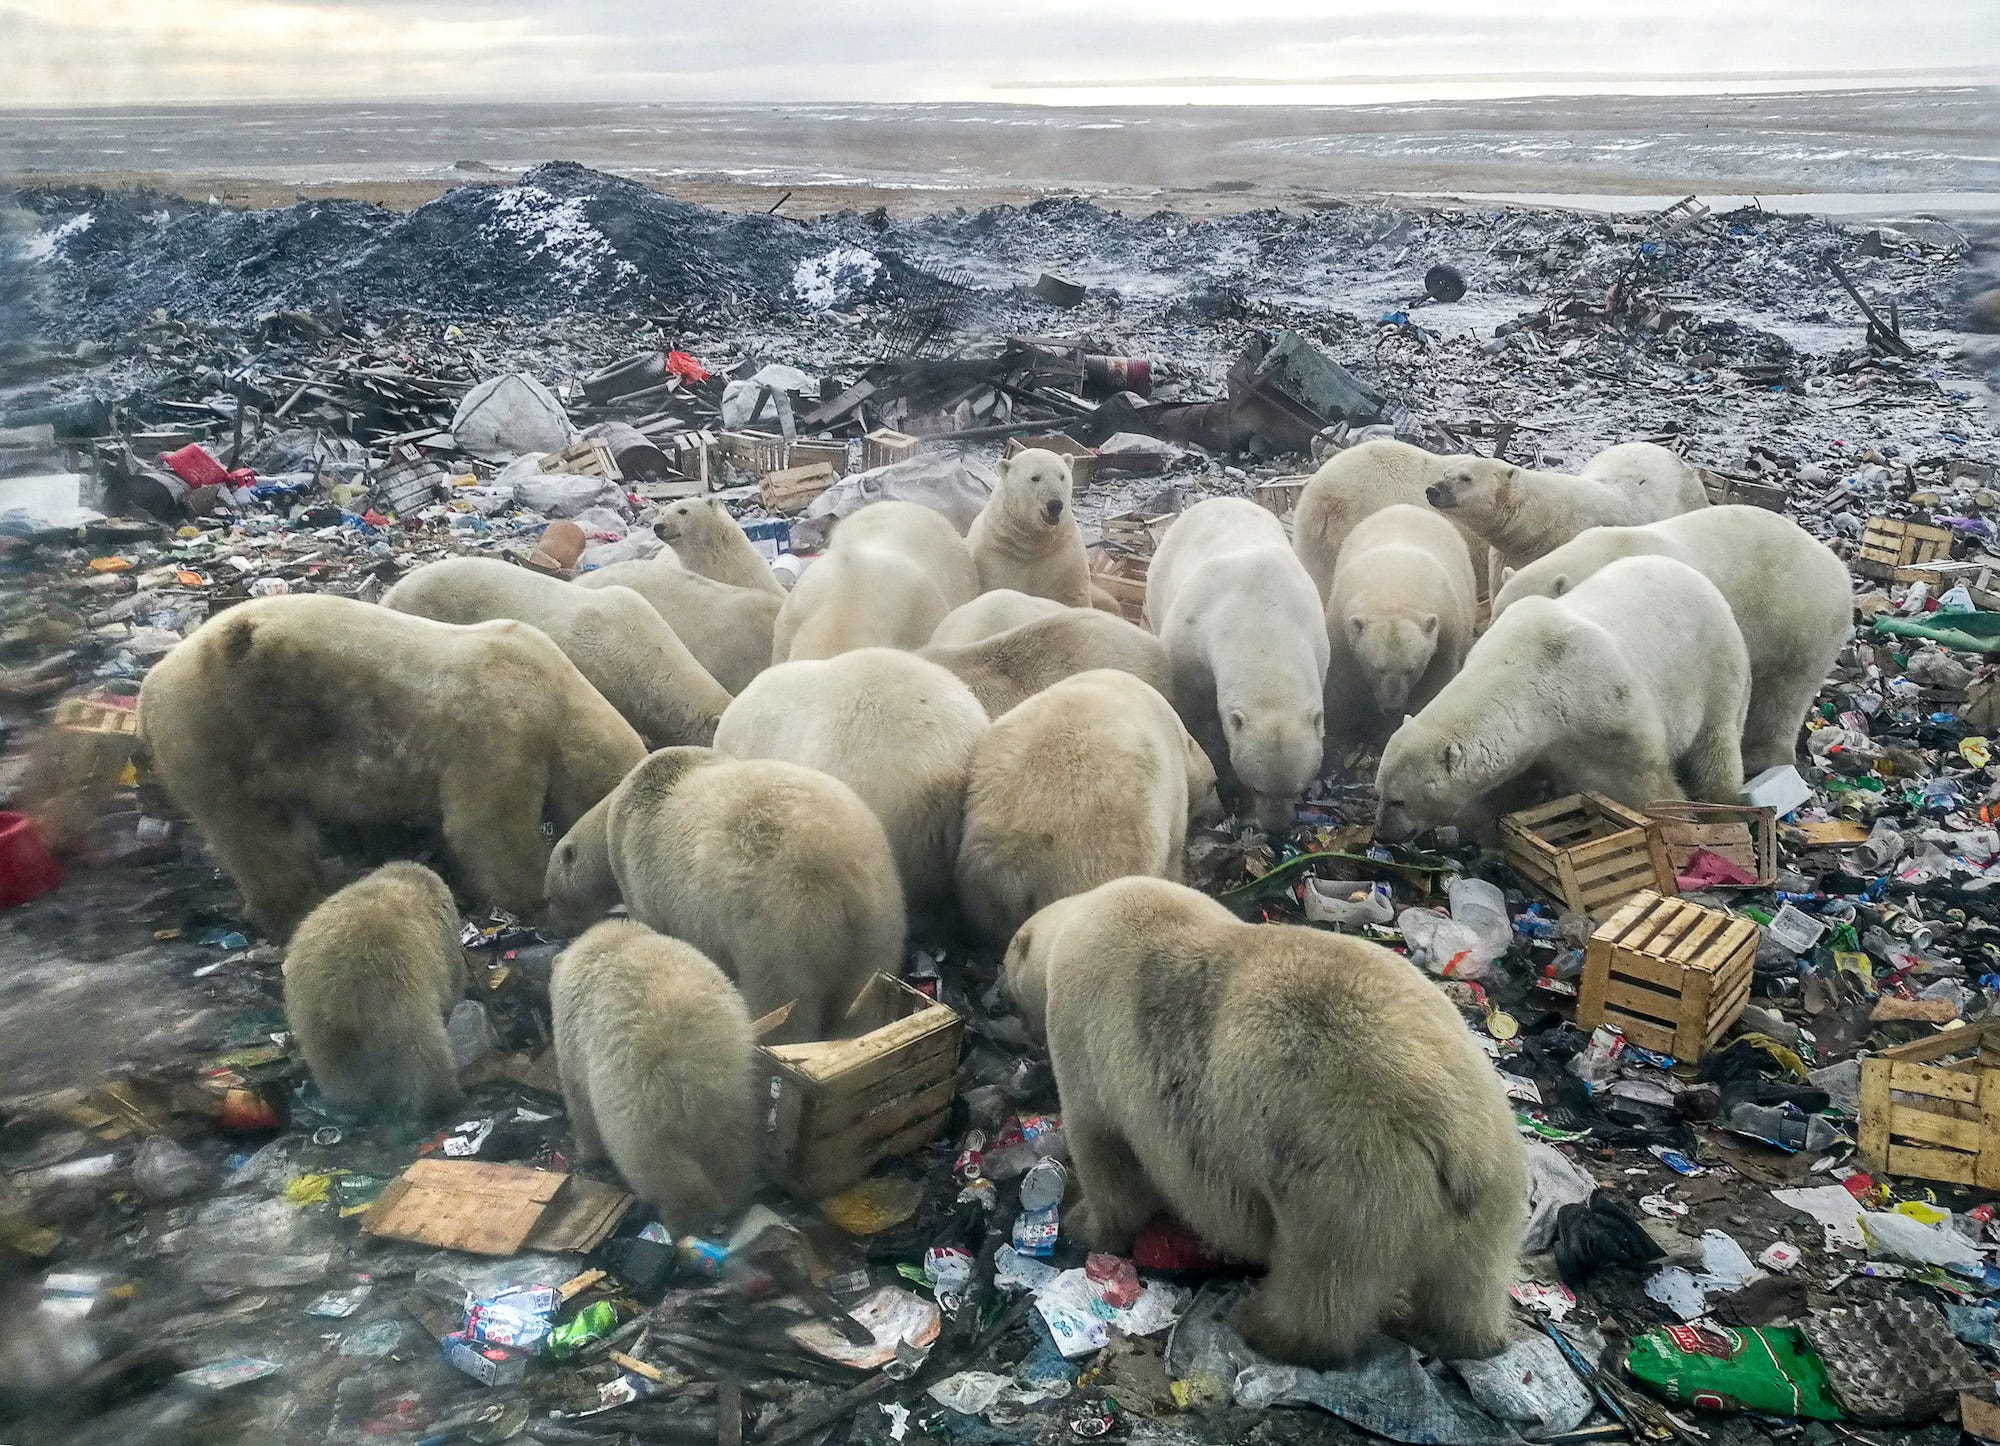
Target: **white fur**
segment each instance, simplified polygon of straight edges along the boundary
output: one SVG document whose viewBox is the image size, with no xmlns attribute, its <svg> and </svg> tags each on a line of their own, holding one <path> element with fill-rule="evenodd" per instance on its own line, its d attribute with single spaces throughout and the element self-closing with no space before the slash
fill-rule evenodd
<svg viewBox="0 0 2000 1446">
<path fill-rule="evenodd" d="M 578 576 L 572 585 L 587 590 L 626 587 L 639 594 L 666 620 L 701 665 L 733 696 L 771 662 L 773 628 L 784 598 L 761 589 L 726 585 L 685 568 L 668 548 L 654 557 L 610 564 Z"/>
<path fill-rule="evenodd" d="M 1323 750 L 1323 694 L 1329 651 L 1320 598 L 1308 573 L 1293 553 L 1276 516 L 1242 498 L 1213 498 L 1190 507 L 1171 524 L 1149 569 L 1144 617 L 1166 647 L 1173 670 L 1173 700 L 1183 719 L 1218 764 L 1223 756 L 1252 797 L 1258 821 L 1273 830 L 1289 823 L 1292 803 L 1318 772 Z"/>
<path fill-rule="evenodd" d="M 1096 609 L 1057 607 L 1053 614 L 1032 619 L 1000 633 L 964 645 L 931 645 L 919 650 L 919 655 L 944 665 L 965 682 L 993 718 L 1064 677 L 1095 669 L 1114 669 L 1131 674 L 1163 692 L 1171 687 L 1172 671 L 1162 642 L 1139 626 Z"/>
<path fill-rule="evenodd" d="M 1330 654 L 1326 691 L 1329 732 L 1345 740 L 1374 736 L 1428 702 L 1458 670 L 1473 639 L 1477 602 L 1473 571 L 1458 532 L 1444 517 L 1428 508 L 1397 504 L 1370 515 L 1355 526 L 1342 548 L 1333 577 L 1326 617 Z"/>
<path fill-rule="evenodd" d="M 986 592 L 952 611 L 939 625 L 929 640 L 931 645 L 954 646 L 976 642 L 1034 620 L 1062 613 L 1065 605 L 1044 597 L 1035 597 L 1009 588 Z"/>
<path fill-rule="evenodd" d="M 743 758 L 774 758 L 821 770 L 851 787 L 872 809 L 888 833 L 911 909 L 927 909 L 948 898 L 962 830 L 966 773 L 974 747 L 987 728 L 987 714 L 967 686 L 945 668 L 909 653 L 870 647 L 823 660 L 786 663 L 766 671 L 731 704 L 717 728 L 716 749 Z"/>
<path fill-rule="evenodd" d="M 1496 619 L 1523 597 L 1560 597 L 1617 558 L 1645 555 L 1671 557 L 1708 576 L 1728 602 L 1745 641 L 1751 670 L 1751 695 L 1743 742 L 1744 768 L 1750 775 L 1794 761 L 1799 729 L 1840 652 L 1852 635 L 1852 584 L 1845 564 L 1830 550 L 1785 516 L 1753 506 L 1711 507 L 1642 526 L 1591 529 L 1510 577 L 1493 602 Z"/>
<path fill-rule="evenodd" d="M 686 568 L 722 583 L 782 595 L 784 590 L 766 560 L 721 502 L 712 498 L 686 498 L 666 504 L 654 524 L 655 535 L 666 542 Z"/>
<path fill-rule="evenodd" d="M 1741 741 L 1749 694 L 1749 663 L 1741 635 L 1720 591 L 1696 570 L 1666 557 L 1635 557 L 1612 562 L 1560 599 L 1530 598 L 1515 602 L 1474 645 L 1461 672 L 1420 712 L 1390 738 L 1378 770 L 1379 836 L 1395 842 L 1429 827 L 1463 820 L 1483 827 L 1478 809 L 1498 790 L 1532 771 L 1564 794 L 1594 790 L 1635 808 L 1663 798 L 1734 802 L 1743 783 Z"/>
<path fill-rule="evenodd" d="M 1599 453 L 1577 475 L 1536 471 L 1491 459 L 1461 458 L 1427 489 L 1427 500 L 1494 546 L 1506 567 L 1523 567 L 1591 527 L 1644 524 L 1709 506 L 1700 478 L 1676 454 L 1655 443 L 1618 444 Z"/>
<path fill-rule="evenodd" d="M 837 525 L 825 556 L 807 567 L 782 606 L 773 630 L 773 662 L 825 659 L 856 648 L 877 647 L 912 649 L 922 646 L 951 609 L 970 601 L 978 591 L 977 574 L 966 544 L 943 515 L 919 504 L 884 500 L 864 507 Z"/>
<path fill-rule="evenodd" d="M 1429 506 L 1425 490 L 1462 458 L 1434 453 L 1399 441 L 1383 439 L 1355 445 L 1330 457 L 1307 482 L 1295 510 L 1292 529 L 1293 546 L 1323 599 L 1328 595 L 1338 555 L 1348 535 L 1363 519 L 1391 505 Z M 1463 542 L 1480 591 L 1486 591 L 1488 548 L 1484 541 L 1454 521 L 1454 527 Z"/>
<path fill-rule="evenodd" d="M 970 529 L 968 540 L 982 590 L 1012 589 L 1078 607 L 1091 606 L 1091 588 L 1085 549 L 1072 504 L 1072 476 L 1068 460 L 1043 448 L 1028 448 L 1000 463 L 997 485 Z"/>
</svg>

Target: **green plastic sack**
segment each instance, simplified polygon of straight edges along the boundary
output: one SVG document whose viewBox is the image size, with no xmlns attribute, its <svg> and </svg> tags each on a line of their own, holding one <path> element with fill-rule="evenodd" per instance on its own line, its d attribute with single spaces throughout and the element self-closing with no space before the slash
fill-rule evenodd
<svg viewBox="0 0 2000 1446">
<path fill-rule="evenodd" d="M 1953 613 L 1938 612 L 1911 618 L 1878 617 L 1873 624 L 1879 634 L 1933 641 L 1953 650 L 1978 653 L 2000 653 L 2000 613 L 1983 612 Z"/>
<path fill-rule="evenodd" d="M 1844 1419 L 1834 1399 L 1823 1363 L 1799 1329 L 1782 1327 L 1740 1330 L 1708 1326 L 1671 1326 L 1634 1338 L 1624 1364 L 1629 1375 L 1668 1402 L 1716 1410 L 1732 1410 L 1827 1420 Z"/>
<path fill-rule="evenodd" d="M 569 1321 L 555 1327 L 548 1338 L 548 1351 L 558 1358 L 570 1356 L 592 1343 L 612 1334 L 618 1326 L 614 1309 L 608 1302 L 598 1301 L 587 1306 Z"/>
</svg>

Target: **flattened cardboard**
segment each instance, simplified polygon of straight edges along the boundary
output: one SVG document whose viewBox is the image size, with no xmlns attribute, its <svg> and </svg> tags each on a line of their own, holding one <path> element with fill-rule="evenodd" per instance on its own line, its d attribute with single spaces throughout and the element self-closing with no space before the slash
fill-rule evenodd
<svg viewBox="0 0 2000 1446">
<path fill-rule="evenodd" d="M 366 1234 L 488 1255 L 511 1255 L 524 1249 L 553 1252 L 587 1252 L 608 1237 L 635 1197 L 612 1187 L 528 1167 L 446 1159 L 423 1159 L 414 1163 L 385 1189 L 363 1221 Z"/>
</svg>

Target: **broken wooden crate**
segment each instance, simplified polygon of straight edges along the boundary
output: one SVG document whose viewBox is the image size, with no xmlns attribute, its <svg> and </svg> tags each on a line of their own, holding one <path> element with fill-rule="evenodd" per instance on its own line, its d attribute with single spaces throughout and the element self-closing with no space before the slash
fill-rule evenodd
<svg viewBox="0 0 2000 1446">
<path fill-rule="evenodd" d="M 102 814 L 110 795 L 119 785 L 136 749 L 138 724 L 135 698 L 98 695 L 67 698 L 57 707 L 50 727 L 37 737 L 30 749 L 26 773 L 20 789 L 21 811 L 33 819 L 50 849 L 61 853 L 81 841 Z"/>
<path fill-rule="evenodd" d="M 1529 885 L 1573 911 L 1592 913 L 1643 888 L 1670 895 L 1676 892 L 1675 879 L 1659 829 L 1647 817 L 1598 793 L 1574 795 L 1531 809 L 1504 815 L 1500 821 L 1501 848 L 1509 864 Z"/>
<path fill-rule="evenodd" d="M 1099 543 L 1086 549 L 1091 583 L 1101 589 L 1117 603 L 1122 616 L 1135 623 L 1142 623 L 1150 553 L 1143 554 Z"/>
<path fill-rule="evenodd" d="M 1961 1027 L 1862 1058 L 1858 1148 L 1869 1169 L 1898 1176 L 1959 1184 L 1985 1191 L 2000 1190 L 2000 1025 Z"/>
<path fill-rule="evenodd" d="M 1621 1029 L 1632 1043 L 1683 1062 L 1698 1062 L 1737 1019 L 1746 1005 L 1760 933 L 1755 922 L 1646 890 L 1634 896 L 1596 931 L 1587 942 L 1576 1015 L 1577 1028 L 1588 1031 L 1606 1023 Z"/>
<path fill-rule="evenodd" d="M 1003 451 L 1003 458 L 1010 458 L 1030 449 L 1046 450 L 1066 458 L 1069 463 L 1073 485 L 1079 489 L 1089 487 L 1097 477 L 1098 457 L 1094 450 L 1063 433 L 1030 437 L 1016 437 L 1009 439 Z"/>
<path fill-rule="evenodd" d="M 511 1255 L 523 1250 L 588 1252 L 608 1238 L 636 1197 L 615 1187 L 531 1167 L 449 1159 L 420 1158 L 385 1188 L 362 1220 L 368 1235 L 490 1255 Z"/>
<path fill-rule="evenodd" d="M 872 469 L 907 460 L 916 453 L 921 444 L 921 438 L 898 431 L 884 428 L 867 433 L 864 439 L 863 456 L 863 469 Z"/>
<path fill-rule="evenodd" d="M 1656 823 L 1674 876 L 1685 873 L 1697 852 L 1712 852 L 1753 877 L 1754 885 L 1715 884 L 1707 887 L 1773 887 L 1776 882 L 1776 813 L 1775 809 L 1683 801 L 1661 801 L 1648 804 L 1644 814 Z"/>
<path fill-rule="evenodd" d="M 865 1177 L 879 1161 L 913 1152 L 943 1135 L 954 1094 L 963 1027 L 961 1016 L 889 975 L 877 973 L 858 996 L 847 1017 L 854 1036 L 833 1041 L 758 1046 L 758 1089 L 765 1157 L 775 1180 L 801 1199 L 822 1199 Z M 778 1013 L 758 1022 L 764 1032 L 783 1017 Z"/>
<path fill-rule="evenodd" d="M 1905 519 L 1870 517 L 1866 521 L 1853 566 L 1854 572 L 1879 581 L 1917 580 L 1899 578 L 1898 570 L 1949 558 L 1952 539 L 1949 529 Z"/>
<path fill-rule="evenodd" d="M 601 439 L 584 439 L 542 457 L 538 466 L 541 472 L 591 476 L 613 481 L 621 481 L 623 475 L 610 445 Z"/>
<path fill-rule="evenodd" d="M 1164 539 L 1166 531 L 1179 515 L 1178 510 L 1155 513 L 1135 510 L 1105 515 L 1100 522 L 1100 532 L 1103 543 L 1122 551 L 1150 558 Z"/>
<path fill-rule="evenodd" d="M 1251 492 L 1253 500 L 1282 520 L 1289 519 L 1296 510 L 1304 489 L 1313 474 L 1293 474 L 1256 484 Z"/>
<path fill-rule="evenodd" d="M 817 497 L 831 487 L 836 479 L 836 469 L 829 462 L 817 461 L 769 472 L 761 481 L 759 497 L 766 510 L 790 516 L 801 512 Z"/>
</svg>

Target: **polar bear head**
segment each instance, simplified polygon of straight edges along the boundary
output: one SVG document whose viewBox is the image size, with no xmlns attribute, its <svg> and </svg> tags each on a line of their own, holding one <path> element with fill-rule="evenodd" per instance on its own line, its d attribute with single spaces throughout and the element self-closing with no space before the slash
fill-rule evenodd
<svg viewBox="0 0 2000 1446">
<path fill-rule="evenodd" d="M 608 796 L 583 814 L 552 850 L 545 874 L 544 891 L 549 925 L 559 933 L 575 934 L 603 917 L 621 898 L 611 866 L 609 846 L 609 811 L 612 800 Z"/>
<path fill-rule="evenodd" d="M 1293 803 L 1317 774 L 1324 750 L 1323 703 L 1317 700 L 1308 706 L 1293 706 L 1286 703 L 1237 700 L 1223 703 L 1219 710 L 1231 765 L 1254 800 L 1254 816 L 1260 827 L 1275 833 L 1291 822 Z"/>
<path fill-rule="evenodd" d="M 1522 469 L 1494 459 L 1466 457 L 1458 460 L 1426 488 L 1425 496 L 1430 505 L 1441 510 L 1461 510 L 1484 515 L 1505 507 L 1511 498 L 1514 482 Z"/>
<path fill-rule="evenodd" d="M 700 539 L 713 527 L 720 504 L 704 497 L 677 501 L 660 513 L 654 524 L 655 535 L 670 546 L 680 542 Z"/>
<path fill-rule="evenodd" d="M 1362 613 L 1349 614 L 1343 624 L 1349 649 L 1360 664 L 1376 706 L 1386 715 L 1399 716 L 1431 663 L 1439 635 L 1439 616 L 1432 611 L 1418 614 L 1373 616 Z"/>
<path fill-rule="evenodd" d="M 1073 494 L 1072 476 L 1067 458 L 1045 449 L 1030 448 L 1004 460 L 1000 468 L 1000 494 L 1007 509 L 1025 524 L 1039 523 L 1042 527 L 1055 528 L 1066 522 Z"/>
<path fill-rule="evenodd" d="M 1375 838 L 1382 843 L 1405 843 L 1427 830 L 1454 822 L 1469 799 L 1465 781 L 1460 777 L 1466 764 L 1465 745 L 1457 738 L 1440 744 L 1414 720 L 1406 720 L 1385 745 L 1376 780 L 1378 803 Z"/>
</svg>

